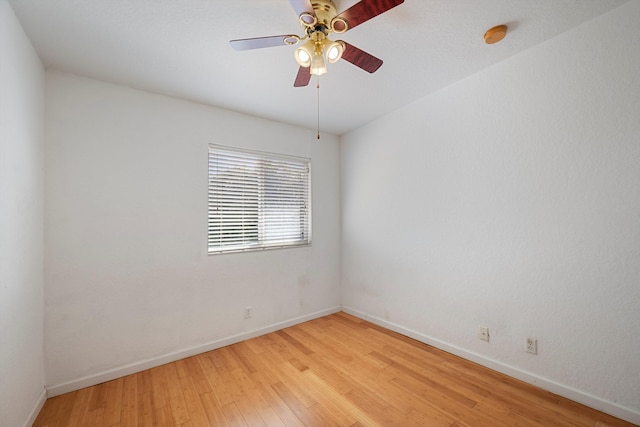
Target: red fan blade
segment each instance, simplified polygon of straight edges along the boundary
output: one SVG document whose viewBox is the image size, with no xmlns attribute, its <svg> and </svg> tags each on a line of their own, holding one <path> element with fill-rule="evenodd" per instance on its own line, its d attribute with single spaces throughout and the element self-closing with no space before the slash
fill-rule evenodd
<svg viewBox="0 0 640 427">
<path fill-rule="evenodd" d="M 370 73 L 373 73 L 379 69 L 382 65 L 383 61 L 376 57 L 356 47 L 345 42 L 344 41 L 345 49 L 341 58 Z"/>
<path fill-rule="evenodd" d="M 348 29 L 351 29 L 403 3 L 405 0 L 363 0 L 336 16 L 345 20 L 348 24 Z"/>
<path fill-rule="evenodd" d="M 290 3 L 293 8 L 298 16 L 305 12 L 309 13 L 310 15 L 315 16 L 315 12 L 313 8 L 310 0 L 290 0 Z"/>
<path fill-rule="evenodd" d="M 275 36 L 271 36 L 254 38 L 231 40 L 230 43 L 233 48 L 238 51 L 271 47 L 286 45 L 289 45 L 284 41 L 288 39 L 292 40 L 295 39 L 295 36 L 287 35 L 279 35 Z"/>
<path fill-rule="evenodd" d="M 299 67 L 298 73 L 295 80 L 294 85 L 294 87 L 303 87 L 308 85 L 311 79 L 310 67 Z"/>
</svg>

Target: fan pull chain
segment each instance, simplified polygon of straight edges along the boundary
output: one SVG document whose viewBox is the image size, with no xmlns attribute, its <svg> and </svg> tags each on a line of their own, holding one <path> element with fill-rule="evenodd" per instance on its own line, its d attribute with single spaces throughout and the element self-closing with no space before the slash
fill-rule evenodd
<svg viewBox="0 0 640 427">
<path fill-rule="evenodd" d="M 318 74 L 317 79 L 317 86 L 316 84 L 317 92 L 317 138 L 319 141 L 320 137 L 320 77 Z"/>
</svg>

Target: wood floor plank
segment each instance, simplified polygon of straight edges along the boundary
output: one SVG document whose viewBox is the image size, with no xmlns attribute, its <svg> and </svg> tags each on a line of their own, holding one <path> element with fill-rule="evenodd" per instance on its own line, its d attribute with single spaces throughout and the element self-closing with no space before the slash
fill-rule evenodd
<svg viewBox="0 0 640 427">
<path fill-rule="evenodd" d="M 285 353 L 284 353 L 277 347 L 272 346 L 266 351 L 260 354 L 260 361 L 258 362 L 261 368 L 259 371 L 269 383 L 270 385 L 283 381 L 280 372 L 280 366 L 286 364 L 291 364 L 290 360 L 296 359 L 298 360 L 303 359 L 298 355 L 293 355 L 290 351 Z"/>
<path fill-rule="evenodd" d="M 78 391 L 74 404 L 71 410 L 71 413 L 68 419 L 68 426 L 71 427 L 81 426 L 86 413 L 88 412 L 89 404 L 91 400 L 91 396 L 93 391 L 93 387 L 84 389 Z"/>
<path fill-rule="evenodd" d="M 153 427 L 157 425 L 155 414 L 155 409 L 153 405 L 153 398 L 151 392 L 146 392 L 138 395 L 138 425 L 141 427 Z"/>
<path fill-rule="evenodd" d="M 166 380 L 165 371 L 169 368 L 165 365 L 150 369 L 152 390 L 155 409 L 164 407 L 169 406 L 169 399 L 167 379 Z"/>
<path fill-rule="evenodd" d="M 472 406 L 477 411 L 481 412 L 483 411 L 506 416 L 510 414 L 512 409 L 509 405 L 503 405 L 504 399 L 496 398 L 490 389 L 482 387 L 475 381 L 468 381 L 463 377 L 457 373 L 442 369 L 441 363 L 425 363 L 418 358 L 409 355 L 399 348 L 389 349 L 385 349 L 388 356 L 395 362 L 407 369 L 417 373 L 425 384 L 436 385 L 440 386 L 440 391 L 448 390 L 449 393 L 453 393 L 464 396 L 476 403 Z M 428 377 L 428 381 L 423 379 Z"/>
<path fill-rule="evenodd" d="M 305 426 L 322 426 L 322 420 L 309 410 L 287 386 L 281 382 L 279 382 L 271 386 L 286 405 Z"/>
<path fill-rule="evenodd" d="M 169 404 L 175 425 L 180 425 L 185 423 L 190 420 L 190 416 L 188 412 L 180 383 L 178 364 L 173 363 L 166 365 L 164 372 L 167 383 L 168 390 Z"/>
<path fill-rule="evenodd" d="M 430 406 L 427 405 L 421 406 L 408 412 L 407 417 L 410 420 L 421 426 L 440 427 L 452 427 L 455 423 L 453 418 L 442 412 Z M 466 426 L 460 425 L 459 427 L 468 427 Z"/>
<path fill-rule="evenodd" d="M 137 379 L 135 374 L 124 377 L 123 392 L 120 425 L 124 427 L 138 427 L 137 401 L 138 397 L 137 390 Z"/>
<path fill-rule="evenodd" d="M 312 388 L 307 384 L 306 377 L 291 364 L 288 362 L 279 366 L 278 373 L 280 378 L 283 378 L 284 382 L 295 395 L 308 408 L 318 403 L 319 398 L 324 390 L 316 390 Z"/>
<path fill-rule="evenodd" d="M 106 383 L 106 394 L 105 399 L 106 399 L 103 423 L 104 427 L 114 427 L 119 425 L 121 416 L 122 406 L 122 401 L 124 386 L 124 378 L 118 378 L 120 379 L 113 380 Z"/>
<path fill-rule="evenodd" d="M 197 356 L 184 359 L 186 365 L 187 373 L 196 390 L 198 394 L 206 394 L 214 391 L 210 384 L 203 368 L 200 362 L 200 357 Z"/>
<path fill-rule="evenodd" d="M 484 387 L 473 381 L 465 381 L 459 371 L 446 369 L 440 362 L 434 358 L 429 364 L 425 362 L 424 351 L 414 348 L 408 351 L 398 347 L 393 347 L 385 346 L 383 353 L 393 360 L 417 372 L 422 375 L 427 376 L 436 382 L 446 384 L 455 391 L 462 393 L 472 398 L 476 401 L 486 397 L 492 393 L 490 388 Z"/>
<path fill-rule="evenodd" d="M 393 368 L 403 375 L 413 378 L 419 382 L 421 386 L 429 389 L 429 392 L 438 393 L 447 398 L 456 401 L 458 404 L 473 408 L 478 402 L 448 387 L 447 384 L 438 383 L 430 378 L 417 372 L 410 367 L 395 361 L 379 353 L 375 352 L 370 355 L 384 362 L 389 366 Z"/>
<path fill-rule="evenodd" d="M 173 420 L 173 414 L 171 413 L 171 409 L 169 405 L 167 405 L 162 407 L 156 408 L 154 412 L 156 421 L 158 426 L 170 426 L 174 425 Z"/>
<path fill-rule="evenodd" d="M 290 334 L 283 330 L 281 330 L 276 332 L 277 335 L 281 337 L 298 350 L 302 353 L 306 355 L 312 354 L 314 352 L 304 344 L 295 338 Z"/>
<path fill-rule="evenodd" d="M 239 409 L 235 403 L 230 403 L 222 407 L 222 411 L 227 421 L 228 425 L 236 427 L 249 427 L 249 426 L 244 419 Z"/>
<path fill-rule="evenodd" d="M 307 371 L 304 375 L 307 384 L 315 389 L 324 390 L 318 402 L 332 414 L 332 418 L 341 425 L 351 425 L 360 419 L 369 424 L 373 424 L 373 421 L 367 413 L 356 407 L 348 400 L 343 397 L 347 395 L 342 393 L 327 383 L 326 377 L 317 375 L 314 371 Z"/>
<path fill-rule="evenodd" d="M 139 426 L 152 426 L 155 424 L 155 409 L 153 395 L 152 375 L 149 369 L 141 372 L 135 376 L 137 381 L 136 386 L 138 406 L 137 404 Z"/>
<path fill-rule="evenodd" d="M 310 359 L 309 365 L 312 366 L 312 372 L 317 376 L 321 378 L 333 389 L 342 395 L 345 395 L 355 387 L 358 387 L 353 378 L 345 375 L 344 371 L 339 367 L 337 367 L 326 359 L 317 355 L 312 355 Z"/>
<path fill-rule="evenodd" d="M 213 377 L 209 376 L 210 380 L 213 381 L 213 391 L 222 407 L 228 405 L 244 397 L 244 395 L 238 383 L 236 382 L 231 370 L 228 368 L 233 365 L 224 365 L 216 369 L 216 372 Z"/>
<path fill-rule="evenodd" d="M 106 399 L 107 385 L 106 383 L 102 383 L 95 386 L 92 393 L 91 398 L 89 405 L 89 412 L 100 408 L 105 408 L 106 404 Z"/>
<path fill-rule="evenodd" d="M 52 427 L 64 427 L 68 425 L 70 416 L 79 391 L 75 391 L 47 399 L 36 420 L 34 425 Z"/>
<path fill-rule="evenodd" d="M 257 371 L 250 359 L 248 347 L 243 343 L 240 343 L 229 346 L 232 355 L 236 360 L 237 364 L 248 374 L 249 374 Z"/>
<path fill-rule="evenodd" d="M 272 387 L 273 383 L 266 379 L 262 372 L 257 372 L 252 375 L 252 380 L 257 390 L 268 405 L 285 425 L 289 427 L 297 427 L 304 426 L 300 420 L 286 404 Z"/>
<path fill-rule="evenodd" d="M 499 426 L 508 427 L 507 422 L 496 417 L 486 417 L 483 413 L 479 413 L 468 406 L 457 403 L 448 397 L 423 386 L 418 379 L 408 376 L 399 376 L 392 381 L 396 384 L 407 391 L 423 399 L 426 403 L 443 412 L 457 421 L 461 420 L 474 426 L 476 425 Z"/>
<path fill-rule="evenodd" d="M 101 427 L 103 426 L 104 408 L 99 408 L 86 412 L 80 425 L 84 426 Z"/>
<path fill-rule="evenodd" d="M 215 426 L 219 426 L 223 427 L 228 425 L 225 418 L 218 401 L 216 397 L 213 393 L 208 393 L 200 396 L 201 403 L 209 421 L 209 425 Z"/>
<path fill-rule="evenodd" d="M 245 371 L 241 369 L 237 369 L 231 372 L 242 391 L 243 397 L 236 400 L 236 404 L 241 411 L 246 422 L 250 425 L 260 426 L 265 424 L 260 413 L 268 406 Z"/>
<path fill-rule="evenodd" d="M 344 313 L 337 313 L 262 336 L 74 392 L 48 399 L 36 419 L 33 427 L 69 427 L 76 426 L 107 427 L 142 426 L 178 427 L 233 426 L 315 427 L 336 426 L 466 427 L 489 426 L 627 427 L 631 424 L 414 340 Z"/>
<path fill-rule="evenodd" d="M 181 386 L 182 394 L 191 423 L 196 426 L 205 426 L 209 424 L 209 419 L 201 401 L 200 396 L 190 376 L 179 379 Z"/>
</svg>

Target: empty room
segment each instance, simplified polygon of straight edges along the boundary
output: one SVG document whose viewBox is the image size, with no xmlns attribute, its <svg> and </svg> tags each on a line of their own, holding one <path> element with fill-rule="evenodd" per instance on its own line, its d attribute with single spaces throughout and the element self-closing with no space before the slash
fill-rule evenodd
<svg viewBox="0 0 640 427">
<path fill-rule="evenodd" d="M 183 426 L 640 426 L 640 4 L 639 0 L 405 0 L 0 0 L 0 426 Z"/>
</svg>

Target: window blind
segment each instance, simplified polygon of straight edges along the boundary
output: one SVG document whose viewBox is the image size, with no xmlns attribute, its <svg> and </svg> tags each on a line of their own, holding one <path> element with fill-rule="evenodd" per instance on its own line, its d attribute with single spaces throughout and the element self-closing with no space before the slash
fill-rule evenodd
<svg viewBox="0 0 640 427">
<path fill-rule="evenodd" d="M 210 144 L 208 162 L 208 253 L 215 253 L 264 249 L 311 244 L 310 198 L 310 160 L 250 151 L 238 151 Z"/>
</svg>

